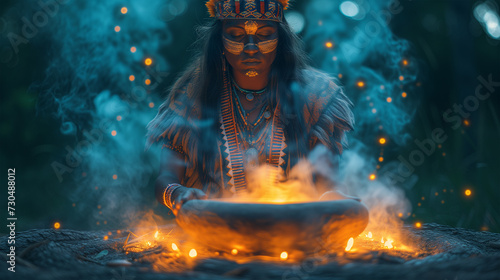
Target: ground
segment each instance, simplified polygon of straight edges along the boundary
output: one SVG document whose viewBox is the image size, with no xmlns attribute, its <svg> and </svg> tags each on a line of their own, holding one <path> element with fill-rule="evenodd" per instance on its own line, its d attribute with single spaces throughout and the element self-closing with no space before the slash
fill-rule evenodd
<svg viewBox="0 0 500 280">
<path fill-rule="evenodd" d="M 106 240 L 102 240 L 106 232 L 45 229 L 35 229 L 17 233 L 16 238 L 16 273 L 7 270 L 8 265 L 4 260 L 0 273 L 0 279 L 113 279 L 117 280 L 150 279 L 284 279 L 292 280 L 303 279 L 446 279 L 500 279 L 500 233 L 480 232 L 434 224 L 424 224 L 419 230 L 407 226 L 404 230 L 421 244 L 423 253 L 417 256 L 409 257 L 393 253 L 389 250 L 369 251 L 361 253 L 334 253 L 327 256 L 306 258 L 300 262 L 286 262 L 257 260 L 244 263 L 238 263 L 220 255 L 212 258 L 177 259 L 166 249 L 158 247 L 143 251 L 126 253 L 123 247 L 128 235 L 126 230 L 121 230 L 122 234 L 113 236 Z M 2 256 L 7 259 L 7 236 L 2 236 L 0 240 Z M 159 264 L 150 262 L 156 257 L 161 257 L 165 260 L 176 259 L 175 261 Z"/>
</svg>

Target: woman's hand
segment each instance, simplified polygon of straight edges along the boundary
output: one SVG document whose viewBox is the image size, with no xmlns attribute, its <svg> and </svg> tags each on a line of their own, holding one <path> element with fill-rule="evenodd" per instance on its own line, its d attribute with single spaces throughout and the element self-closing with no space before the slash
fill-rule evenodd
<svg viewBox="0 0 500 280">
<path fill-rule="evenodd" d="M 347 195 L 337 190 L 331 190 L 333 191 L 328 191 L 322 194 L 319 199 L 320 201 L 329 200 L 333 200 L 352 199 L 356 200 L 360 203 L 361 199 L 357 197 Z"/>
<path fill-rule="evenodd" d="M 183 204 L 190 200 L 199 199 L 207 199 L 207 195 L 202 191 L 194 188 L 180 187 L 180 188 L 174 191 L 172 201 L 173 211 L 174 215 L 177 215 L 178 211 L 179 211 Z"/>
</svg>

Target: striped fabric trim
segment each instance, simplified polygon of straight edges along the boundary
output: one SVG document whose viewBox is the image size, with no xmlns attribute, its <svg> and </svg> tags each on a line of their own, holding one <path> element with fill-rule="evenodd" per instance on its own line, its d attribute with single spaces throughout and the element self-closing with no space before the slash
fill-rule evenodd
<svg viewBox="0 0 500 280">
<path fill-rule="evenodd" d="M 225 87 L 221 99 L 221 127 L 228 157 L 227 157 L 229 173 L 228 174 L 231 178 L 230 182 L 236 193 L 240 193 L 246 189 L 246 180 L 244 172 L 243 159 L 243 154 L 239 149 L 239 145 L 236 130 L 236 123 L 234 117 L 233 105 L 231 87 L 228 86 L 228 78 L 226 73 L 224 76 L 224 83 Z"/>
<path fill-rule="evenodd" d="M 246 191 L 247 187 L 246 178 L 244 171 L 243 154 L 239 147 L 233 102 L 231 87 L 229 84 L 228 73 L 224 73 L 224 90 L 221 99 L 221 131 L 224 141 L 225 151 L 228 155 L 226 158 L 228 171 L 227 175 L 231 178 L 229 182 L 230 190 L 238 194 Z M 275 110 L 272 125 L 271 144 L 270 146 L 268 163 L 277 168 L 273 168 L 273 174 L 269 175 L 270 184 L 276 184 L 278 180 L 278 176 L 281 166 L 284 162 L 283 157 L 285 155 L 283 151 L 286 146 L 283 127 L 278 116 L 280 107 L 278 103 Z"/>
</svg>

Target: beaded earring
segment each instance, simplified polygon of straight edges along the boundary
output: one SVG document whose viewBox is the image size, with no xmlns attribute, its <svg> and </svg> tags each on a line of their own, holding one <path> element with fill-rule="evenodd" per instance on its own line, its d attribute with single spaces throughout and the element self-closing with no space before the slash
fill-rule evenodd
<svg viewBox="0 0 500 280">
<path fill-rule="evenodd" d="M 224 50 L 222 53 L 222 60 L 223 72 L 226 72 L 226 67 L 227 59 L 226 61 Z"/>
</svg>

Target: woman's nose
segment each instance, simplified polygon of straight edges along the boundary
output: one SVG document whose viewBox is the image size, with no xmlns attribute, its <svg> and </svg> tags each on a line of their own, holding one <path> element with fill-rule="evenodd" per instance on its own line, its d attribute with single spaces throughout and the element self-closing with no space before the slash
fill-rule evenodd
<svg viewBox="0 0 500 280">
<path fill-rule="evenodd" d="M 250 55 L 253 55 L 259 51 L 258 47 L 255 43 L 254 36 L 250 35 L 248 37 L 248 41 L 245 45 L 244 48 L 244 52 Z"/>
<path fill-rule="evenodd" d="M 245 44 L 244 52 L 250 55 L 253 55 L 259 51 L 258 47 L 254 44 L 247 44 L 246 46 Z"/>
</svg>

